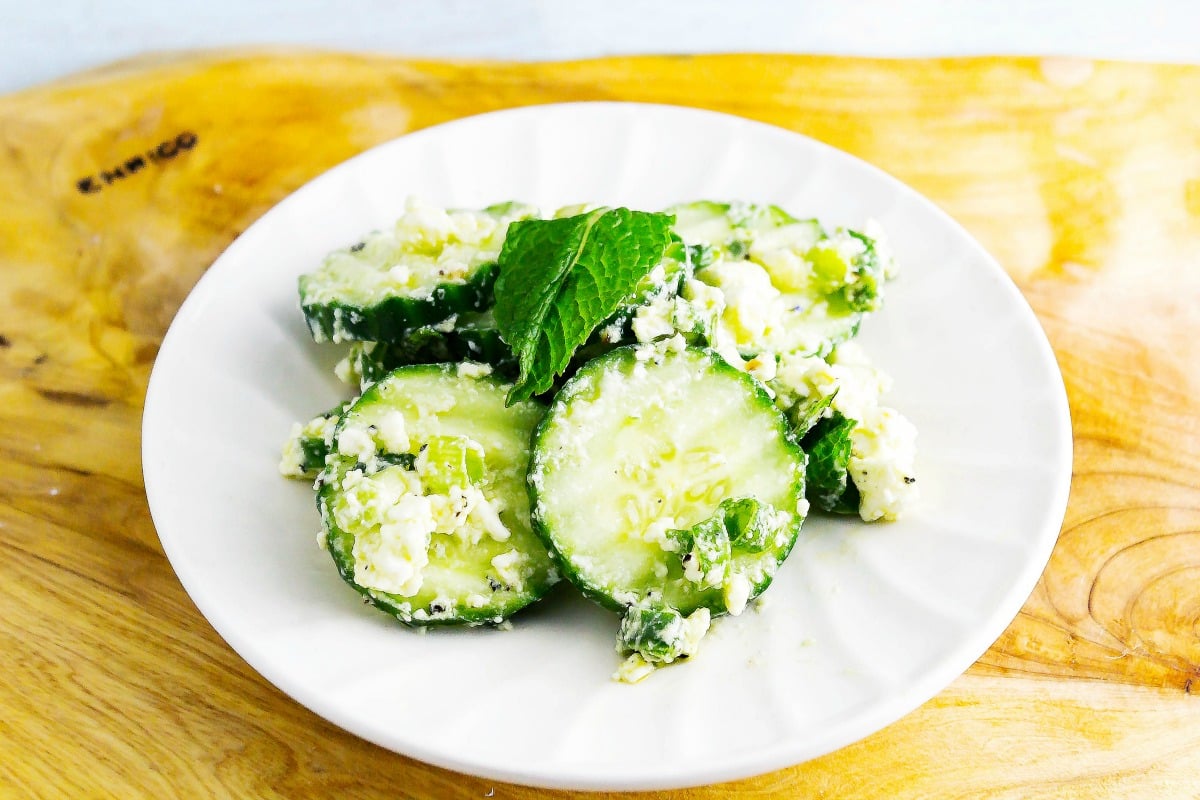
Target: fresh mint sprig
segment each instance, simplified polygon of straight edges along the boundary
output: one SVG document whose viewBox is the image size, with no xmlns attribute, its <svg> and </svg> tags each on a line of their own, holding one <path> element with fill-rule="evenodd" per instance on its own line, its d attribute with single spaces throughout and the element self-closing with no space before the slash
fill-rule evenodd
<svg viewBox="0 0 1200 800">
<path fill-rule="evenodd" d="M 502 339 L 510 346 L 518 358 L 520 374 L 507 399 L 510 404 L 550 390 L 556 377 L 564 372 L 577 348 L 584 344 L 595 329 L 634 295 L 638 282 L 660 263 L 671 240 L 672 215 L 620 209 L 601 208 L 575 216 L 559 219 L 512 222 L 498 260 L 499 273 L 495 288 L 494 316 Z"/>
</svg>

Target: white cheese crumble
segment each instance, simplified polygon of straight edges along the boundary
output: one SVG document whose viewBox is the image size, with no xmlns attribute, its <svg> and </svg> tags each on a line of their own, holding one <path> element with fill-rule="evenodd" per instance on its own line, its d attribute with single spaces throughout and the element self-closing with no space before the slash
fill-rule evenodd
<svg viewBox="0 0 1200 800">
<path fill-rule="evenodd" d="M 851 433 L 851 455 L 849 465 L 850 474 L 861 495 L 859 513 L 864 521 L 893 520 L 915 505 L 918 495 L 914 466 L 916 430 L 912 423 L 891 408 L 879 407 L 869 411 Z"/>
<path fill-rule="evenodd" d="M 861 420 L 869 411 L 877 406 L 882 395 L 890 390 L 892 382 L 890 377 L 873 366 L 860 346 L 852 343 L 844 343 L 837 348 L 830 358 L 830 371 L 838 391 L 833 401 L 833 407 L 850 419 Z"/>
<path fill-rule="evenodd" d="M 305 458 L 301 441 L 303 437 L 303 427 L 300 422 L 294 423 L 284 444 L 278 468 L 282 475 L 290 477 L 303 477 L 305 473 L 303 466 Z"/>
<path fill-rule="evenodd" d="M 641 538 L 645 541 L 655 544 L 661 549 L 668 552 L 675 552 L 678 548 L 677 542 L 667 537 L 667 532 L 679 527 L 674 517 L 666 516 L 655 520 L 646 527 L 642 533 Z"/>
<path fill-rule="evenodd" d="M 525 558 L 516 548 L 491 558 L 491 565 L 497 571 L 497 576 L 502 582 L 516 591 L 520 591 L 523 586 L 522 576 L 520 566 Z"/>
<path fill-rule="evenodd" d="M 428 497 L 408 494 L 401 497 L 385 511 L 385 522 L 377 527 L 355 532 L 353 549 L 355 582 L 362 586 L 410 598 L 419 591 L 423 581 L 422 570 L 428 563 L 428 549 L 434 526 Z"/>
<path fill-rule="evenodd" d="M 773 380 L 777 374 L 777 360 L 774 353 L 761 353 L 745 363 L 745 370 L 765 384 Z"/>
<path fill-rule="evenodd" d="M 637 683 L 649 676 L 657 669 L 657 665 L 644 659 L 639 653 L 633 653 L 625 659 L 611 677 L 615 681 L 631 684 Z"/>
<path fill-rule="evenodd" d="M 623 334 L 622 326 L 619 322 L 615 322 L 600 329 L 600 339 L 606 343 L 613 344 L 621 341 Z"/>
<path fill-rule="evenodd" d="M 376 451 L 376 444 L 370 431 L 364 426 L 356 424 L 348 424 L 343 427 L 337 438 L 337 449 L 340 454 L 349 457 L 354 457 L 358 462 L 369 463 L 374 456 Z"/>
<path fill-rule="evenodd" d="M 465 490 L 453 485 L 446 494 L 430 495 L 436 527 L 436 532 L 446 534 L 456 534 L 472 545 L 477 544 L 484 531 L 479 526 L 469 526 L 465 524 L 477 504 L 484 499 L 482 493 L 471 486 Z"/>
<path fill-rule="evenodd" d="M 503 508 L 503 504 L 498 498 L 490 502 L 480 494 L 480 498 L 474 506 L 472 516 L 478 520 L 483 530 L 494 540 L 498 542 L 506 542 L 512 534 L 500 518 L 499 513 Z"/>
<path fill-rule="evenodd" d="M 681 655 L 690 657 L 698 652 L 700 642 L 709 629 L 711 622 L 711 614 L 708 608 L 701 607 L 685 618 L 682 633 Z"/>
<path fill-rule="evenodd" d="M 723 587 L 725 605 L 730 615 L 739 616 L 745 608 L 752 590 L 752 586 L 749 580 L 743 575 L 735 573 L 729 576 Z"/>
<path fill-rule="evenodd" d="M 776 390 L 777 405 L 786 408 L 799 401 L 809 401 L 833 394 L 832 407 L 850 419 L 859 420 L 870 410 L 877 406 L 880 398 L 891 386 L 891 379 L 884 373 L 874 368 L 858 346 L 850 343 L 845 343 L 839 346 L 828 362 L 819 356 L 793 353 L 781 355 L 772 387 Z"/>
<path fill-rule="evenodd" d="M 407 431 L 405 418 L 402 412 L 393 409 L 386 412 L 376 423 L 377 432 L 380 443 L 386 451 L 393 453 L 404 453 L 410 450 L 410 441 Z"/>
<path fill-rule="evenodd" d="M 660 293 L 649 302 L 638 307 L 634 315 L 631 325 L 634 335 L 638 342 L 648 342 L 658 338 L 674 334 L 676 330 L 674 323 L 674 298 L 666 296 L 665 293 Z"/>
<path fill-rule="evenodd" d="M 460 362 L 456 368 L 456 373 L 459 377 L 478 378 L 483 378 L 493 373 L 493 366 L 487 364 L 472 362 Z"/>
<path fill-rule="evenodd" d="M 779 300 L 781 293 L 772 283 L 770 275 L 760 266 L 748 261 L 729 262 L 721 260 L 714 263 L 699 273 L 700 279 L 723 292 L 724 308 L 720 320 L 732 334 L 737 347 L 753 350 L 780 326 L 782 310 Z"/>
</svg>

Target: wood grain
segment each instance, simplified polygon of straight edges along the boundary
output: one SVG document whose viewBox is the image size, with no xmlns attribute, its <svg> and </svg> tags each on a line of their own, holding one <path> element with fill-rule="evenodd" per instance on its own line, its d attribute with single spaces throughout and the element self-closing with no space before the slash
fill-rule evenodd
<svg viewBox="0 0 1200 800">
<path fill-rule="evenodd" d="M 1051 338 L 1067 383 L 1075 431 L 1075 472 L 1066 522 L 1046 572 L 1018 618 L 971 671 L 912 715 L 856 745 L 792 769 L 735 784 L 645 797 L 746 797 L 1179 798 L 1200 796 L 1200 711 L 1191 695 L 1200 674 L 1200 106 L 1200 68 L 1028 59 L 889 61 L 773 56 L 626 58 L 559 64 L 435 63 L 360 56 L 279 51 L 144 58 L 0 100 L 0 568 L 0 797 L 292 797 L 352 793 L 354 797 L 501 798 L 567 797 L 568 793 L 501 786 L 418 764 L 348 736 L 290 701 L 246 667 L 195 611 L 163 556 L 143 498 L 138 429 L 145 386 L 162 334 L 183 297 L 217 254 L 260 214 L 310 177 L 375 143 L 438 122 L 490 109 L 563 100 L 622 99 L 686 104 L 728 111 L 804 132 L 878 164 L 934 199 L 982 240 L 1017 281 Z"/>
</svg>

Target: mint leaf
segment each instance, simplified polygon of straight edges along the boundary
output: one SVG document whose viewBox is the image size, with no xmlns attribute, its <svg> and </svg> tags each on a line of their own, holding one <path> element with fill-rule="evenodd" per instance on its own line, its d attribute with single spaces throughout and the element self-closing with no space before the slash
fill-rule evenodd
<svg viewBox="0 0 1200 800">
<path fill-rule="evenodd" d="M 563 219 L 518 221 L 511 224 L 498 260 L 499 274 L 495 287 L 494 315 L 501 338 L 512 348 L 519 361 L 520 374 L 508 397 L 509 404 L 549 390 L 556 376 L 564 372 L 572 356 L 596 328 L 634 294 L 639 281 L 660 262 L 671 239 L 672 215 L 628 210 L 603 208 Z"/>
<path fill-rule="evenodd" d="M 833 416 L 821 418 L 807 433 L 800 444 L 809 457 L 806 473 L 806 496 L 818 509 L 840 513 L 851 513 L 857 510 L 857 493 L 852 483 L 848 483 L 849 476 L 848 472 L 851 453 L 851 433 L 858 423 L 834 411 Z"/>
</svg>

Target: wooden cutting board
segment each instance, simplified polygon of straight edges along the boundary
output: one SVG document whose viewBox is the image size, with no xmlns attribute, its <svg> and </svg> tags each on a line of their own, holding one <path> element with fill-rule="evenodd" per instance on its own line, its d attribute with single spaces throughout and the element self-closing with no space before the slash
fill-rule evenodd
<svg viewBox="0 0 1200 800">
<path fill-rule="evenodd" d="M 585 99 L 639 100 L 700 106 L 756 118 L 808 134 L 873 162 L 925 193 L 978 236 L 1016 280 L 1050 336 L 1066 380 L 1075 431 L 1075 471 L 1067 519 L 1047 570 L 1016 621 L 969 672 L 916 712 L 862 742 L 804 765 L 744 782 L 677 793 L 679 797 L 1022 798 L 1193 798 L 1200 792 L 1200 632 L 1200 68 L 1030 59 L 894 61 L 774 56 L 626 58 L 553 64 L 438 63 L 338 54 L 263 51 L 163 57 L 134 61 L 0 99 L 0 688 L 0 796 L 296 797 L 344 793 L 357 798 L 532 798 L 569 796 L 455 775 L 378 749 L 313 716 L 252 672 L 195 611 L 162 554 L 144 499 L 139 456 L 140 415 L 146 383 L 161 337 L 184 296 L 212 260 L 259 215 L 309 178 L 373 144 L 454 117 L 518 105 Z"/>
</svg>

